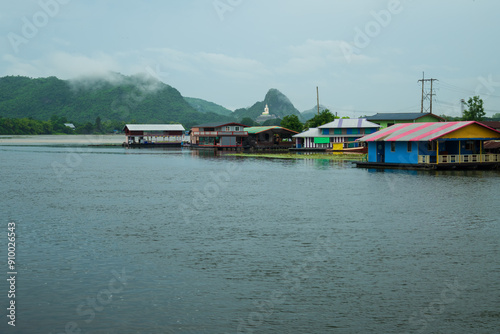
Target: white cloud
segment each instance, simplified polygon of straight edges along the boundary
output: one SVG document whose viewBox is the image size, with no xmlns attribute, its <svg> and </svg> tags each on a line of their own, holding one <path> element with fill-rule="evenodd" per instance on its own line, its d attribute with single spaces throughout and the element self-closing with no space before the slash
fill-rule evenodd
<svg viewBox="0 0 500 334">
<path fill-rule="evenodd" d="M 54 76 L 64 79 L 70 79 L 83 76 L 93 76 L 104 75 L 112 71 L 119 71 L 120 67 L 116 61 L 112 56 L 104 54 L 96 54 L 92 56 L 88 56 L 79 54 L 73 54 L 62 52 L 54 52 L 41 59 L 30 60 L 26 60 L 7 54 L 3 56 L 4 61 L 10 63 L 5 74 L 12 74 L 29 76 L 33 77 Z"/>
<path fill-rule="evenodd" d="M 355 54 L 354 49 L 346 42 L 339 40 L 313 40 L 309 39 L 300 45 L 294 45 L 289 47 L 289 59 L 284 65 L 279 68 L 279 73 L 290 74 L 309 74 L 316 71 L 323 71 L 339 64 L 344 65 L 349 63 L 356 64 L 363 64 L 376 62 L 376 59 L 363 55 Z"/>
</svg>

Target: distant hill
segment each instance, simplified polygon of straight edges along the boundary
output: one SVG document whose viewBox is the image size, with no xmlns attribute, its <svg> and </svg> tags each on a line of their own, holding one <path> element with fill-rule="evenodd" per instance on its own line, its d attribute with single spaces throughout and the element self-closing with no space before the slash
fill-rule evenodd
<svg viewBox="0 0 500 334">
<path fill-rule="evenodd" d="M 217 114 L 226 116 L 230 116 L 232 115 L 232 111 L 220 105 L 202 99 L 189 97 L 184 97 L 185 100 L 196 110 L 203 113 L 211 112 Z"/>
<path fill-rule="evenodd" d="M 314 107 L 308 110 L 302 111 L 300 117 L 299 117 L 302 122 L 304 122 L 308 120 L 313 118 L 314 116 L 318 114 L 318 110 L 317 106 L 314 106 Z M 320 104 L 320 112 L 321 112 L 329 108 L 325 106 Z"/>
<path fill-rule="evenodd" d="M 0 78 L 0 116 L 10 118 L 22 118 L 26 117 L 41 120 L 47 120 L 54 115 L 67 118 L 68 121 L 76 123 L 94 122 L 98 116 L 102 121 L 111 120 L 142 123 L 181 123 L 187 128 L 200 123 L 234 120 L 229 116 L 225 116 L 210 112 L 200 112 L 194 109 L 181 95 L 176 89 L 151 77 L 143 75 L 126 76 L 116 73 L 111 73 L 105 77 L 92 77 L 73 80 L 62 80 L 55 77 L 41 78 L 30 78 L 18 76 L 9 76 Z"/>
<path fill-rule="evenodd" d="M 241 120 L 243 118 L 248 117 L 254 120 L 263 112 L 266 105 L 267 104 L 269 108 L 269 112 L 271 115 L 275 115 L 281 118 L 287 115 L 296 115 L 300 117 L 301 113 L 297 110 L 289 99 L 277 89 L 270 89 L 267 93 L 263 101 L 257 102 L 249 108 L 241 108 L 234 111 L 233 115 L 237 120 Z"/>
</svg>

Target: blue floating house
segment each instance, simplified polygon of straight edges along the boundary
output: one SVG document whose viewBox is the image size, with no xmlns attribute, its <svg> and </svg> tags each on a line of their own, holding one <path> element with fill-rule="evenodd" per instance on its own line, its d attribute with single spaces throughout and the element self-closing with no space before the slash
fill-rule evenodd
<svg viewBox="0 0 500 334">
<path fill-rule="evenodd" d="M 459 122 L 403 123 L 396 124 L 372 134 L 367 135 L 357 140 L 368 144 L 368 153 L 367 162 L 357 163 L 361 167 L 421 167 L 434 169 L 439 168 L 466 168 L 491 167 L 496 168 L 500 167 L 500 154 L 493 154 L 485 153 L 484 146 L 484 141 L 496 140 L 500 139 L 500 132 L 494 129 L 474 121 L 463 121 Z"/>
<path fill-rule="evenodd" d="M 370 122 L 363 118 L 358 119 L 336 119 L 329 123 L 320 126 L 316 128 L 311 128 L 299 134 L 293 136 L 296 140 L 296 148 L 304 150 L 332 149 L 341 151 L 341 150 L 349 148 L 356 148 L 360 146 L 360 143 L 354 141 L 362 136 L 376 132 L 381 127 L 377 124 Z"/>
</svg>

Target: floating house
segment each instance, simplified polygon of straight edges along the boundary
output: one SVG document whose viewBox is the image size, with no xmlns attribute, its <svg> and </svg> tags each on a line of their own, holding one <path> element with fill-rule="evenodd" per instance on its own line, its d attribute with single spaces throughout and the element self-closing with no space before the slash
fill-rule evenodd
<svg viewBox="0 0 500 334">
<path fill-rule="evenodd" d="M 243 147 L 243 140 L 249 135 L 245 130 L 244 132 L 245 125 L 234 122 L 230 122 L 228 123 L 210 123 L 197 125 L 192 128 L 190 134 L 190 142 L 192 147 L 206 148 L 229 149 L 235 149 Z"/>
<path fill-rule="evenodd" d="M 362 136 L 376 132 L 380 126 L 363 118 L 357 119 L 336 119 L 332 122 L 320 126 L 316 128 L 310 128 L 309 130 L 293 136 L 296 140 L 296 148 L 299 150 L 328 150 L 326 149 L 341 150 L 360 147 L 361 143 L 354 141 Z"/>
<path fill-rule="evenodd" d="M 500 164 L 500 154 L 492 154 L 485 152 L 484 142 L 500 139 L 500 132 L 475 121 L 462 121 L 460 122 L 413 123 L 404 123 L 396 124 L 372 134 L 362 137 L 357 141 L 368 144 L 368 153 L 367 162 L 359 162 L 357 167 L 404 168 L 420 167 L 433 169 L 442 168 L 498 168 Z"/>
<path fill-rule="evenodd" d="M 382 129 L 398 123 L 405 123 L 428 122 L 444 122 L 445 119 L 434 114 L 430 113 L 378 113 L 375 115 L 366 117 L 367 120 L 374 123 L 379 124 Z"/>
<path fill-rule="evenodd" d="M 299 133 L 279 126 L 255 126 L 253 127 L 245 127 L 244 130 L 248 133 L 248 137 L 244 141 L 244 148 L 265 149 L 288 149 L 295 146 L 295 138 L 292 137 Z"/>
<path fill-rule="evenodd" d="M 182 140 L 185 129 L 181 124 L 126 124 L 123 130 L 127 140 L 122 144 L 125 146 L 146 146 L 151 145 L 180 147 L 182 144 Z"/>
</svg>

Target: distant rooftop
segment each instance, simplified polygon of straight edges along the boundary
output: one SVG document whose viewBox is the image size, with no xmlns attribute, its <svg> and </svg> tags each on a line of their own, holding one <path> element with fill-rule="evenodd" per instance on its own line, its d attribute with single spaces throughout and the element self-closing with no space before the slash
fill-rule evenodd
<svg viewBox="0 0 500 334">
<path fill-rule="evenodd" d="M 184 127 L 180 124 L 126 124 L 124 128 L 128 128 L 129 131 L 185 131 Z"/>
<path fill-rule="evenodd" d="M 245 127 L 244 130 L 245 131 L 249 134 L 256 134 L 270 130 L 281 131 L 279 132 L 287 131 L 292 132 L 297 134 L 297 132 L 292 130 L 287 129 L 279 126 L 256 126 L 252 127 Z"/>
<path fill-rule="evenodd" d="M 427 116 L 432 116 L 443 121 L 444 121 L 444 119 L 434 114 L 428 113 L 377 113 L 376 115 L 365 117 L 369 121 L 381 121 L 390 120 L 388 121 L 395 120 L 393 121 L 400 120 L 414 120 Z"/>
<path fill-rule="evenodd" d="M 371 122 L 364 118 L 356 118 L 354 119 L 336 119 L 333 121 L 329 123 L 322 125 L 318 127 L 319 129 L 330 128 L 378 128 L 381 126 L 379 125 Z"/>
<path fill-rule="evenodd" d="M 229 125 L 235 125 L 245 127 L 245 125 L 235 122 L 214 122 L 210 123 L 206 123 L 198 125 L 194 125 L 193 128 L 215 128 L 224 126 Z"/>
</svg>

